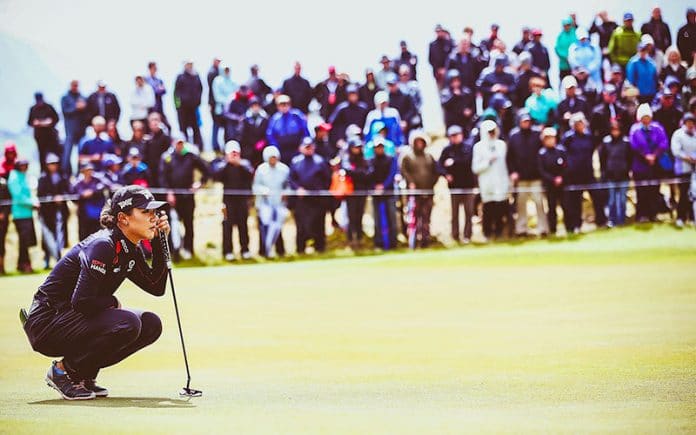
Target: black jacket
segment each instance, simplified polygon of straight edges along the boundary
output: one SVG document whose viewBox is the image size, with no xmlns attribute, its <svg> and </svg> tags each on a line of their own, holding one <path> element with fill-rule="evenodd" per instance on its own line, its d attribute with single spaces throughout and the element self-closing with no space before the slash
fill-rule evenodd
<svg viewBox="0 0 696 435">
<path fill-rule="evenodd" d="M 309 82 L 303 77 L 294 75 L 283 82 L 282 90 L 284 94 L 289 96 L 291 100 L 291 105 L 306 114 L 309 112 L 309 104 L 311 103 L 313 96 L 313 91 Z"/>
<path fill-rule="evenodd" d="M 641 34 L 649 34 L 653 37 L 656 48 L 664 52 L 672 43 L 671 33 L 669 27 L 662 19 L 658 20 L 652 18 L 641 27 Z"/>
<path fill-rule="evenodd" d="M 629 173 L 632 163 L 632 149 L 627 137 L 623 136 L 615 140 L 611 135 L 607 135 L 603 139 L 602 143 L 599 149 L 599 156 L 601 167 L 602 179 L 605 181 L 627 181 L 629 178 Z"/>
<path fill-rule="evenodd" d="M 454 69 L 458 71 L 462 86 L 468 87 L 472 92 L 476 90 L 476 81 L 484 65 L 481 59 L 481 54 L 478 49 L 473 47 L 468 55 L 463 55 L 458 52 L 453 52 L 447 60 L 445 67 L 448 70 Z"/>
<path fill-rule="evenodd" d="M 542 43 L 531 42 L 527 48 L 532 57 L 532 65 L 536 68 L 541 71 L 546 72 L 550 69 L 550 59 L 548 50 Z"/>
<path fill-rule="evenodd" d="M 413 100 L 410 96 L 398 90 L 389 93 L 389 105 L 398 111 L 402 121 L 406 121 L 410 126 L 414 117 L 418 116 L 418 112 Z"/>
<path fill-rule="evenodd" d="M 106 92 L 104 95 L 104 110 L 100 112 L 99 99 L 99 92 L 94 92 L 88 97 L 85 111 L 87 123 L 90 123 L 94 116 L 100 115 L 104 117 L 107 121 L 112 119 L 117 121 L 120 118 L 121 110 L 117 97 L 111 92 Z"/>
<path fill-rule="evenodd" d="M 687 23 L 679 29 L 677 36 L 677 46 L 680 52 L 682 60 L 689 64 L 694 52 L 696 52 L 696 23 L 692 24 Z"/>
<path fill-rule="evenodd" d="M 161 187 L 175 189 L 188 189 L 192 187 L 194 179 L 194 170 L 198 169 L 202 175 L 201 183 L 205 183 L 209 176 L 209 170 L 206 163 L 196 154 L 191 152 L 180 154 L 174 151 L 171 151 L 164 155 L 160 163 L 159 175 Z"/>
<path fill-rule="evenodd" d="M 612 117 L 612 113 L 621 126 L 622 132 L 624 134 L 628 134 L 628 131 L 632 123 L 631 118 L 625 108 L 617 102 L 613 104 L 613 112 L 609 104 L 603 103 L 594 107 L 590 120 L 590 127 L 594 138 L 597 144 L 607 135 L 610 133 L 610 124 Z"/>
<path fill-rule="evenodd" d="M 324 190 L 329 188 L 331 181 L 331 171 L 326 161 L 318 155 L 307 156 L 300 154 L 293 158 L 290 166 L 289 183 L 293 189 L 303 188 L 306 190 Z"/>
<path fill-rule="evenodd" d="M 211 108 L 214 108 L 216 102 L 214 97 L 212 85 L 213 80 L 217 77 L 220 73 L 219 69 L 213 66 L 208 70 L 207 76 L 208 94 L 208 104 Z"/>
<path fill-rule="evenodd" d="M 555 177 L 560 176 L 564 177 L 568 163 L 566 151 L 564 147 L 559 144 L 558 146 L 551 148 L 542 147 L 538 152 L 538 165 L 539 173 L 545 186 L 549 187 L 554 186 L 555 188 L 554 181 Z"/>
<path fill-rule="evenodd" d="M 507 155 L 506 159 L 509 173 L 518 173 L 520 180 L 527 181 L 537 180 L 541 178 L 538 168 L 537 156 L 542 146 L 540 135 L 540 130 L 535 127 L 526 130 L 518 128 L 513 129 L 509 135 L 508 144 Z"/>
<path fill-rule="evenodd" d="M 256 146 L 258 142 L 266 140 L 266 132 L 268 125 L 269 119 L 265 112 L 259 112 L 258 116 L 248 111 L 243 118 L 240 141 L 242 158 L 250 160 L 255 167 L 259 165 L 262 161 L 261 155 L 262 149 L 257 149 Z"/>
<path fill-rule="evenodd" d="M 191 74 L 184 72 L 178 75 L 175 83 L 174 94 L 175 101 L 177 102 L 176 107 L 177 109 L 181 108 L 194 109 L 201 105 L 202 85 L 200 78 L 196 73 Z"/>
<path fill-rule="evenodd" d="M 567 153 L 568 165 L 566 176 L 568 183 L 591 183 L 596 181 L 594 174 L 593 163 L 593 156 L 595 148 L 593 137 L 589 134 L 579 134 L 574 131 L 569 131 L 563 138 L 562 143 Z"/>
<path fill-rule="evenodd" d="M 344 161 L 342 167 L 346 172 L 347 175 L 351 177 L 355 190 L 369 190 L 372 186 L 372 176 L 371 169 L 369 164 L 362 155 L 356 156 L 351 154 L 349 158 Z"/>
<path fill-rule="evenodd" d="M 558 104 L 557 111 L 561 131 L 565 131 L 569 129 L 568 121 L 563 119 L 566 112 L 572 114 L 582 112 L 588 120 L 590 117 L 590 111 L 591 107 L 583 96 L 577 96 L 573 99 L 565 98 Z"/>
<path fill-rule="evenodd" d="M 429 61 L 434 73 L 440 68 L 445 67 L 449 56 L 454 47 L 454 42 L 450 39 L 436 39 L 429 44 Z"/>
<path fill-rule="evenodd" d="M 589 30 L 589 34 L 596 33 L 599 35 L 599 45 L 601 49 L 607 48 L 612 34 L 617 27 L 616 23 L 612 21 L 608 21 L 602 23 L 598 25 L 594 21 Z"/>
<path fill-rule="evenodd" d="M 33 128 L 35 138 L 38 142 L 49 143 L 53 142 L 53 145 L 57 145 L 58 141 L 58 135 L 55 127 L 59 120 L 59 116 L 53 106 L 45 102 L 41 104 L 36 104 L 30 108 L 27 124 Z M 34 127 L 32 124 L 34 120 L 45 118 L 50 118 L 52 122 L 49 126 L 43 127 Z"/>
<path fill-rule="evenodd" d="M 40 197 L 63 195 L 67 195 L 71 193 L 71 186 L 68 178 L 60 174 L 57 175 L 57 180 L 54 180 L 50 174 L 45 173 L 38 179 L 37 196 Z M 64 219 L 68 217 L 68 209 L 66 200 L 61 202 L 43 202 L 40 204 L 39 215 L 46 217 L 55 218 L 56 213 L 59 212 L 63 215 Z"/>
<path fill-rule="evenodd" d="M 374 97 L 377 92 L 381 90 L 378 85 L 374 82 L 372 89 L 368 83 L 366 83 L 359 87 L 359 97 L 360 101 L 366 104 L 369 110 L 375 109 L 374 101 Z"/>
<path fill-rule="evenodd" d="M 159 132 L 146 138 L 146 140 L 142 152 L 143 156 L 143 160 L 148 166 L 151 176 L 151 187 L 160 187 L 160 179 L 159 175 L 160 163 L 163 155 L 170 148 L 170 137 L 160 130 Z"/>
<path fill-rule="evenodd" d="M 331 140 L 335 143 L 340 139 L 345 139 L 346 128 L 350 125 L 354 124 L 360 127 L 361 131 L 363 129 L 367 115 L 369 111 L 367 104 L 359 100 L 356 104 L 352 104 L 347 101 L 345 101 L 338 105 L 328 121 L 332 126 L 330 133 Z"/>
<path fill-rule="evenodd" d="M 654 120 L 662 125 L 665 130 L 669 142 L 673 134 L 680 126 L 680 122 L 683 116 L 683 112 L 674 104 L 671 108 L 660 107 L 654 111 Z"/>
<path fill-rule="evenodd" d="M 462 144 L 454 144 L 450 143 L 443 149 L 438 162 L 439 166 L 443 171 L 445 175 L 451 175 L 454 179 L 448 183 L 450 188 L 474 188 L 477 184 L 477 178 L 472 169 L 473 145 L 470 141 L 465 140 Z"/>
<path fill-rule="evenodd" d="M 213 171 L 213 176 L 214 180 L 221 182 L 224 189 L 243 190 L 250 190 L 252 184 L 254 171 L 249 160 L 242 159 L 239 165 L 235 165 L 223 160 L 212 163 Z M 239 200 L 246 199 L 246 196 L 232 195 L 223 195 L 223 200 Z"/>
<path fill-rule="evenodd" d="M 463 88 L 459 94 L 454 94 L 450 88 L 446 88 L 441 91 L 440 100 L 444 113 L 444 119 L 446 128 L 455 125 L 460 126 L 467 131 L 471 128 L 471 122 L 476 113 L 476 96 L 467 88 Z M 471 109 L 471 116 L 464 116 L 464 109 Z"/>
<path fill-rule="evenodd" d="M 314 90 L 314 96 L 321 106 L 320 111 L 320 115 L 324 120 L 328 120 L 338 105 L 347 100 L 347 95 L 345 91 L 345 87 L 339 83 L 336 86 L 333 93 L 333 97 L 328 85 L 328 79 L 317 84 Z"/>
</svg>

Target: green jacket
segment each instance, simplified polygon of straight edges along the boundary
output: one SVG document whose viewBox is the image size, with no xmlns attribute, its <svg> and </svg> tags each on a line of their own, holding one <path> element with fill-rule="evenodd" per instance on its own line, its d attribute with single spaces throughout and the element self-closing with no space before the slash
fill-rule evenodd
<svg viewBox="0 0 696 435">
<path fill-rule="evenodd" d="M 35 199 L 33 195 L 27 179 L 27 174 L 16 170 L 12 170 L 8 178 L 8 187 L 12 200 L 12 205 L 11 212 L 14 219 L 31 219 L 33 216 L 33 207 L 35 203 Z"/>
<path fill-rule="evenodd" d="M 568 55 L 570 46 L 577 41 L 576 33 L 575 32 L 575 28 L 571 28 L 567 33 L 565 30 L 561 31 L 557 38 L 555 47 L 555 51 L 559 58 L 559 70 L 570 70 L 570 66 L 568 62 Z"/>
<path fill-rule="evenodd" d="M 609 57 L 610 57 L 612 63 L 617 63 L 624 68 L 632 56 L 636 54 L 638 45 L 642 35 L 634 30 L 636 29 L 627 30 L 623 25 L 615 29 L 610 38 L 608 46 Z"/>
</svg>

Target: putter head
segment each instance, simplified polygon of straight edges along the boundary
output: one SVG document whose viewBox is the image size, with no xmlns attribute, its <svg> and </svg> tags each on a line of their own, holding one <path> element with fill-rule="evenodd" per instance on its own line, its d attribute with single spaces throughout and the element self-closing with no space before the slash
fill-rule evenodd
<svg viewBox="0 0 696 435">
<path fill-rule="evenodd" d="M 202 396 L 202 392 L 203 391 L 185 387 L 178 393 L 182 397 L 200 397 Z"/>
</svg>

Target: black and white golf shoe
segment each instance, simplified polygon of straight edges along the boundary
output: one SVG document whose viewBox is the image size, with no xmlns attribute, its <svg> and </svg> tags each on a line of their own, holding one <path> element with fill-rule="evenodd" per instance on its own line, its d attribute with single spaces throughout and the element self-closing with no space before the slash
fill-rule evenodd
<svg viewBox="0 0 696 435">
<path fill-rule="evenodd" d="M 94 392 L 87 389 L 80 383 L 73 382 L 65 371 L 58 368 L 56 360 L 54 361 L 48 371 L 46 377 L 47 385 L 59 392 L 62 397 L 67 400 L 87 400 L 94 399 L 96 396 Z"/>
<path fill-rule="evenodd" d="M 107 397 L 109 393 L 107 389 L 97 385 L 96 384 L 94 379 L 89 379 L 81 381 L 82 386 L 86 389 L 93 392 L 96 397 Z"/>
</svg>

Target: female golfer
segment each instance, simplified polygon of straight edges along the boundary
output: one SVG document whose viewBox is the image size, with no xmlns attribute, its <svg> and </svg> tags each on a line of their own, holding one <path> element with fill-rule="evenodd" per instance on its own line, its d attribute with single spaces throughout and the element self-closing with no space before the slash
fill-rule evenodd
<svg viewBox="0 0 696 435">
<path fill-rule="evenodd" d="M 53 362 L 46 376 L 47 384 L 58 391 L 65 400 L 82 400 L 108 396 L 108 390 L 96 385 L 95 380 L 100 369 L 113 365 L 157 340 L 162 330 L 160 319 L 154 313 L 122 308 L 114 293 L 126 278 L 154 296 L 164 295 L 167 275 L 163 246 L 157 241 L 153 244 L 152 268 L 146 261 L 138 242 L 152 239 L 161 231 L 168 235 L 170 229 L 167 218 L 155 212 L 166 203 L 156 200 L 147 189 L 139 186 L 127 186 L 118 190 L 106 204 L 101 214 L 100 224 L 105 228 L 95 232 L 70 250 L 57 264 L 35 294 L 24 329 L 34 350 L 47 356 L 63 356 L 62 360 Z"/>
</svg>

